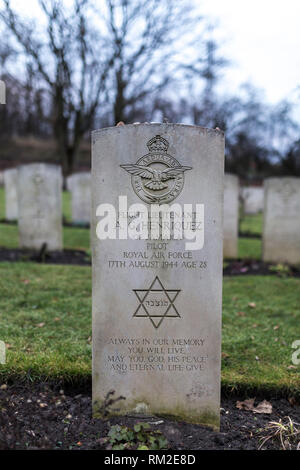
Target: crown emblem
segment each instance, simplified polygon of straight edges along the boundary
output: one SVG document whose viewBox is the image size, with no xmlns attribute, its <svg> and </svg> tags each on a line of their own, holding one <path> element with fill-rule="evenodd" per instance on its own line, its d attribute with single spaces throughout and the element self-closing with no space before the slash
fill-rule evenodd
<svg viewBox="0 0 300 470">
<path fill-rule="evenodd" d="M 157 135 L 151 139 L 147 142 L 147 146 L 149 150 L 151 153 L 156 152 L 162 152 L 166 153 L 168 149 L 169 145 L 168 141 L 159 135 Z"/>
</svg>

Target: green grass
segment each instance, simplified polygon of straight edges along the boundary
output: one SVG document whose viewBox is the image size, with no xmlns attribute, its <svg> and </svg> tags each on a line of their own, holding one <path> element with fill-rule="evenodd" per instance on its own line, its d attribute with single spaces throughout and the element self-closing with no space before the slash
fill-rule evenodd
<svg viewBox="0 0 300 470">
<path fill-rule="evenodd" d="M 300 384 L 299 367 L 288 369 L 292 364 L 291 356 L 294 351 L 291 347 L 292 343 L 299 338 L 300 306 L 300 279 L 282 279 L 270 276 L 246 276 L 244 277 L 225 277 L 223 287 L 224 291 L 223 304 L 223 345 L 222 350 L 224 355 L 222 373 L 222 383 L 227 389 L 246 390 L 264 390 L 300 393 Z M 248 305 L 254 303 L 255 307 Z"/>
<path fill-rule="evenodd" d="M 17 225 L 0 224 L 0 245 L 1 247 L 12 248 L 17 248 L 18 246 L 18 230 Z"/>
<path fill-rule="evenodd" d="M 91 335 L 91 294 L 90 269 L 85 267 L 63 266 L 42 266 L 30 263 L 0 263 L 0 291 L 1 295 L 0 306 L 0 338 L 10 345 L 7 351 L 7 365 L 0 365 L 0 372 L 3 381 L 9 378 L 25 378 L 36 380 L 40 378 L 61 379 L 69 381 L 79 380 L 90 375 L 91 344 L 89 339 Z"/>
<path fill-rule="evenodd" d="M 71 222 L 71 196 L 70 192 L 64 191 L 63 190 L 62 199 L 62 204 L 63 216 L 64 218 L 67 222 Z"/>
<path fill-rule="evenodd" d="M 63 238 L 64 248 L 71 249 L 79 249 L 84 250 L 90 252 L 90 234 L 89 230 L 83 228 L 63 227 Z M 14 248 L 18 248 L 18 230 L 17 225 L 0 224 L 0 246 L 13 249 Z"/>
<path fill-rule="evenodd" d="M 260 260 L 262 256 L 262 242 L 260 239 L 250 238 L 239 238 L 238 241 L 238 257 L 243 259 L 248 258 Z"/>
<path fill-rule="evenodd" d="M 262 234 L 263 224 L 263 215 L 264 214 L 260 213 L 259 214 L 251 215 L 245 215 L 242 219 L 240 225 L 240 231 L 246 233 L 248 233 L 256 235 L 260 235 Z"/>
<path fill-rule="evenodd" d="M 10 345 L 7 354 L 7 363 L 0 366 L 0 383 L 14 379 L 29 379 L 35 381 L 44 379 L 71 382 L 90 380 L 91 374 L 91 267 L 59 266 L 47 266 L 30 263 L 0 263 L 0 338 Z M 292 278 L 282 279 L 272 276 L 241 276 L 224 278 L 223 309 L 223 348 L 222 385 L 228 390 L 242 391 L 265 390 L 281 393 L 293 393 L 299 386 L 299 369 L 287 369 L 291 364 L 292 342 L 300 337 L 297 331 L 300 319 L 300 280 Z M 256 306 L 251 308 L 248 304 L 254 302 Z"/>
<path fill-rule="evenodd" d="M 82 228 L 64 227 L 63 230 L 63 239 L 64 247 L 70 249 L 79 249 L 84 250 L 90 253 L 90 230 Z"/>
</svg>

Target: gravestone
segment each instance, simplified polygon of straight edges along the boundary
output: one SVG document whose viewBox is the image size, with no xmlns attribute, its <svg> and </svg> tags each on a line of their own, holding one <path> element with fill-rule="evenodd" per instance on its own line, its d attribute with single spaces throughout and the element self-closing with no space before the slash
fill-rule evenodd
<svg viewBox="0 0 300 470">
<path fill-rule="evenodd" d="M 73 173 L 72 175 L 68 176 L 65 181 L 66 181 L 66 189 L 67 191 L 71 191 L 72 187 L 73 175 L 74 177 Z"/>
<path fill-rule="evenodd" d="M 265 262 L 286 263 L 295 265 L 300 263 L 300 178 L 292 177 L 282 177 L 280 178 L 269 178 L 264 182 L 265 188 L 264 225 L 263 230 L 263 258 Z"/>
<path fill-rule="evenodd" d="M 83 173 L 79 173 L 72 175 L 72 180 L 68 182 L 70 183 L 71 198 L 71 202 L 72 222 L 76 224 L 90 224 L 91 200 L 91 172 L 85 172 Z"/>
<path fill-rule="evenodd" d="M 1 170 L 0 173 L 0 187 L 4 186 L 4 174 Z"/>
<path fill-rule="evenodd" d="M 239 204 L 239 186 L 238 177 L 234 175 L 230 174 L 225 174 L 224 181 L 224 206 L 223 229 L 224 236 L 223 241 L 223 254 L 225 258 L 233 258 L 237 257 L 238 253 L 238 226 Z"/>
<path fill-rule="evenodd" d="M 252 214 L 256 214 L 263 211 L 264 203 L 264 191 L 262 187 L 245 187 L 243 188 L 242 189 L 242 196 L 244 207 L 244 213 L 247 214 L 251 215 Z"/>
<path fill-rule="evenodd" d="M 18 174 L 17 169 L 8 169 L 4 171 L 4 177 L 5 199 L 5 216 L 6 220 L 10 221 L 14 221 L 18 219 L 18 207 L 17 184 L 17 176 Z"/>
<path fill-rule="evenodd" d="M 94 131 L 92 135 L 92 202 L 91 231 L 93 266 L 93 407 L 94 417 L 103 415 L 105 400 L 111 390 L 126 398 L 118 402 L 112 414 L 170 415 L 189 422 L 219 428 L 222 282 L 222 237 L 224 153 L 224 136 L 221 131 L 176 124 L 145 124 L 121 126 Z M 172 218 L 159 218 L 154 210 L 162 209 L 172 205 Z M 174 239 L 176 229 L 184 228 L 184 238 Z M 166 233 L 157 233 L 171 226 L 173 230 L 169 239 Z M 146 208 L 149 218 L 144 217 Z"/>
<path fill-rule="evenodd" d="M 56 165 L 40 163 L 35 163 L 20 166 L 18 170 L 18 188 L 19 210 L 19 223 L 18 221 L 20 247 L 39 250 L 46 242 L 48 251 L 58 250 L 62 250 L 62 198 L 61 194 L 62 182 L 61 168 Z"/>
</svg>

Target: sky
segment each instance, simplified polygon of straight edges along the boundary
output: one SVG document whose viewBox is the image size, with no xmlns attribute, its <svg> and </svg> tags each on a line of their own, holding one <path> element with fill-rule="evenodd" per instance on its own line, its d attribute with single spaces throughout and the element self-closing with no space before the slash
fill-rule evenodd
<svg viewBox="0 0 300 470">
<path fill-rule="evenodd" d="M 200 12 L 211 17 L 212 23 L 216 25 L 214 34 L 221 44 L 221 51 L 231 62 L 231 66 L 223 75 L 224 84 L 232 91 L 240 84 L 250 80 L 254 85 L 264 90 L 266 99 L 270 102 L 274 103 L 286 98 L 294 100 L 300 98 L 300 0 L 196 0 Z"/>
<path fill-rule="evenodd" d="M 226 91 L 234 93 L 242 83 L 251 82 L 257 87 L 264 90 L 266 100 L 273 104 L 287 98 L 299 104 L 300 98 L 300 0 L 193 0 L 202 15 L 210 17 L 211 24 L 215 26 L 214 37 L 219 40 L 220 51 L 231 63 L 230 67 L 225 71 L 222 78 L 221 87 Z M 28 15 L 37 15 L 36 0 L 14 0 L 11 2 Z"/>
</svg>

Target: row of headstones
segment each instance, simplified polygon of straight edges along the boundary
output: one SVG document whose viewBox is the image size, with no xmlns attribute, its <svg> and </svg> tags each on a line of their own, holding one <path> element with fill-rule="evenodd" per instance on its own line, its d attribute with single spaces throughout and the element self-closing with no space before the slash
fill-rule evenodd
<svg viewBox="0 0 300 470">
<path fill-rule="evenodd" d="M 40 249 L 45 242 L 49 251 L 63 249 L 62 226 L 62 194 L 63 180 L 60 166 L 56 165 L 40 163 L 21 165 L 17 168 L 5 170 L 3 176 L 5 191 L 5 209 L 7 221 L 18 221 L 19 237 L 19 243 L 21 248 Z M 72 222 L 81 225 L 90 223 L 91 175 L 87 172 L 72 175 L 68 181 L 71 198 Z"/>
<path fill-rule="evenodd" d="M 224 183 L 224 197 L 223 250 L 225 258 L 237 258 L 238 252 L 239 199 L 244 205 L 244 213 L 258 213 L 260 206 L 264 213 L 263 220 L 263 260 L 267 262 L 280 262 L 292 264 L 296 264 L 300 263 L 300 178 L 292 177 L 270 178 L 266 179 L 263 188 L 244 188 L 240 192 L 238 177 L 234 175 L 225 174 Z M 263 204 L 259 203 L 262 197 Z"/>
<path fill-rule="evenodd" d="M 264 261 L 285 262 L 293 264 L 300 263 L 300 178 L 271 178 L 266 180 L 264 188 L 243 188 L 240 192 L 238 177 L 234 175 L 225 174 L 224 185 L 224 242 L 223 249 L 225 258 L 236 258 L 238 254 L 238 237 L 239 205 L 240 195 L 244 205 L 244 213 L 255 213 L 263 209 L 264 205 L 263 256 Z M 60 167 L 55 165 L 39 163 L 26 165 L 4 171 L 4 178 L 7 220 L 18 220 L 20 247 L 39 249 L 43 243 L 47 243 L 48 250 L 62 250 L 62 202 L 61 198 L 62 176 Z M 66 185 L 71 194 L 71 202 L 72 222 L 76 224 L 89 224 L 90 220 L 91 190 L 91 176 L 89 172 L 74 174 L 67 178 Z"/>
</svg>

